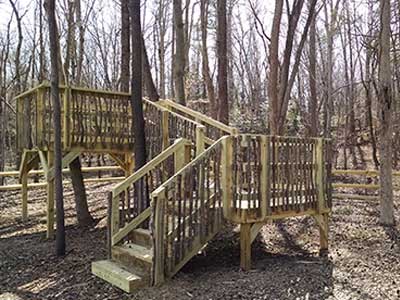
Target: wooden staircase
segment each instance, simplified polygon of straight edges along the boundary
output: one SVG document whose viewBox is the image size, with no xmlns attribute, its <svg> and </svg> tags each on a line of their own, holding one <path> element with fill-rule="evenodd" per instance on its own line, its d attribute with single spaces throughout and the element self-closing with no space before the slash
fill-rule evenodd
<svg viewBox="0 0 400 300">
<path fill-rule="evenodd" d="M 188 141 L 180 139 L 143 167 L 114 188 L 110 195 L 110 202 L 111 210 L 109 232 L 110 241 L 109 259 L 98 261 L 92 263 L 92 273 L 102 279 L 129 293 L 138 288 L 160 284 L 168 277 L 172 277 L 194 256 L 195 256 L 220 229 L 222 224 L 222 211 L 221 192 L 215 182 L 219 182 L 220 174 L 215 155 L 220 155 L 220 142 L 206 150 L 192 161 L 186 154 L 190 153 L 192 145 Z M 151 194 L 151 207 L 139 212 L 133 219 L 127 211 L 137 202 L 135 190 L 139 182 L 148 182 L 152 182 L 147 188 Z M 158 182 L 151 174 L 159 170 L 162 174 L 170 157 L 174 158 L 175 175 Z"/>
<path fill-rule="evenodd" d="M 111 259 L 98 261 L 92 263 L 92 273 L 102 279 L 118 287 L 126 292 L 130 293 L 136 289 L 150 285 L 151 276 L 150 276 L 153 263 L 153 254 L 152 247 L 153 247 L 150 230 L 144 229 L 137 229 L 130 232 L 133 242 L 111 247 Z"/>
</svg>

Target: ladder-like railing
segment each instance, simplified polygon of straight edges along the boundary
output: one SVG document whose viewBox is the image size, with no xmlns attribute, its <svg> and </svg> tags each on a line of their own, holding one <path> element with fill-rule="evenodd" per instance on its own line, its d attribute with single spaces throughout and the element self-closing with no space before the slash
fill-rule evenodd
<svg viewBox="0 0 400 300">
<path fill-rule="evenodd" d="M 222 137 L 192 161 L 156 189 L 151 195 L 152 205 L 154 249 L 153 276 L 155 285 L 161 283 L 165 277 L 171 277 L 181 268 L 218 232 L 222 224 L 222 192 L 221 188 L 222 168 L 222 141 L 228 137 Z"/>
<path fill-rule="evenodd" d="M 129 233 L 140 225 L 150 217 L 151 213 L 149 199 L 152 192 L 181 168 L 190 160 L 191 146 L 190 141 L 181 138 L 176 140 L 174 144 L 169 147 L 133 174 L 117 185 L 112 190 L 109 194 L 109 216 L 110 220 L 109 235 L 109 246 L 113 246 L 120 242 L 129 240 Z"/>
</svg>

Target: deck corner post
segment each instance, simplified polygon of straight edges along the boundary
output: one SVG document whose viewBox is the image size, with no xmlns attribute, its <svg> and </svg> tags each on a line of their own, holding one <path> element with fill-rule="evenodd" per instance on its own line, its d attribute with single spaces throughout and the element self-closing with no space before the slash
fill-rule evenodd
<svg viewBox="0 0 400 300">
<path fill-rule="evenodd" d="M 245 271 L 249 271 L 251 268 L 251 243 L 252 245 L 251 236 L 251 224 L 249 223 L 241 223 L 240 226 L 240 265 L 241 269 Z"/>
</svg>

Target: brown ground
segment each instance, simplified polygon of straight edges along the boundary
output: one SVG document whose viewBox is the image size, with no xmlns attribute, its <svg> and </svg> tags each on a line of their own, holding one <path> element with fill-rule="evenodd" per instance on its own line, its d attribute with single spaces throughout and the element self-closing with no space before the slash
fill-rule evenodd
<svg viewBox="0 0 400 300">
<path fill-rule="evenodd" d="M 378 225 L 378 204 L 358 201 L 335 201 L 332 215 L 329 256 L 323 259 L 318 256 L 318 233 L 312 219 L 300 218 L 265 226 L 253 246 L 253 269 L 249 272 L 239 271 L 238 235 L 229 228 L 212 242 L 204 253 L 196 257 L 170 281 L 161 287 L 144 289 L 130 296 L 91 275 L 90 262 L 106 257 L 104 219 L 94 229 L 82 230 L 76 227 L 71 189 L 65 191 L 66 201 L 68 254 L 62 259 L 54 256 L 54 241 L 45 241 L 45 222 L 44 218 L 45 198 L 44 190 L 30 191 L 29 205 L 30 221 L 25 224 L 19 221 L 20 209 L 20 192 L 0 193 L 0 299 L 198 299 L 385 299 L 400 299 L 400 225 L 393 229 L 387 229 Z M 110 186 L 92 184 L 89 188 L 91 212 L 98 219 L 105 216 L 106 200 L 105 193 Z M 400 219 L 399 205 L 400 199 L 397 193 L 396 218 Z"/>
</svg>

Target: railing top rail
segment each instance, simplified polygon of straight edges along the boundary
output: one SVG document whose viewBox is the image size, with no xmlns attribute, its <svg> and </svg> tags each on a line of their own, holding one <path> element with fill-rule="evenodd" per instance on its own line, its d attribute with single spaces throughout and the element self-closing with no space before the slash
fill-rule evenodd
<svg viewBox="0 0 400 300">
<path fill-rule="evenodd" d="M 194 159 L 187 164 L 167 180 L 163 183 L 156 189 L 151 193 L 152 197 L 156 197 L 158 194 L 162 193 L 166 186 L 175 180 L 177 176 L 181 175 L 183 173 L 194 165 L 199 161 L 201 160 L 219 144 L 225 139 L 230 137 L 226 135 L 222 137 L 216 141 L 208 148 L 199 155 Z"/>
<path fill-rule="evenodd" d="M 48 87 L 50 85 L 46 82 L 42 82 L 42 83 L 31 88 L 26 91 L 21 93 L 17 95 L 13 98 L 14 101 L 27 96 L 34 93 L 35 92 L 39 89 L 44 87 Z"/>
<path fill-rule="evenodd" d="M 201 113 L 196 111 L 177 103 L 167 99 L 163 99 L 165 100 L 161 100 L 157 101 L 162 104 L 160 105 L 170 106 L 193 117 L 198 119 L 223 131 L 224 131 L 229 134 L 236 134 L 238 131 L 238 129 L 234 127 L 229 126 L 223 123 L 213 119 Z"/>
<path fill-rule="evenodd" d="M 296 140 L 305 141 L 310 140 L 317 141 L 319 140 L 330 141 L 333 139 L 321 137 L 304 137 L 290 136 L 272 135 L 257 134 L 245 133 L 240 133 L 238 134 L 234 134 L 234 136 L 249 136 L 255 138 L 264 136 L 270 138 L 281 139 Z"/>
<path fill-rule="evenodd" d="M 165 160 L 169 157 L 175 152 L 183 145 L 191 143 L 183 138 L 178 138 L 174 143 L 174 144 L 170 146 L 165 150 L 150 161 L 141 168 L 121 182 L 115 186 L 112 190 L 113 197 L 115 197 L 125 190 L 129 186 L 138 180 Z"/>
</svg>

